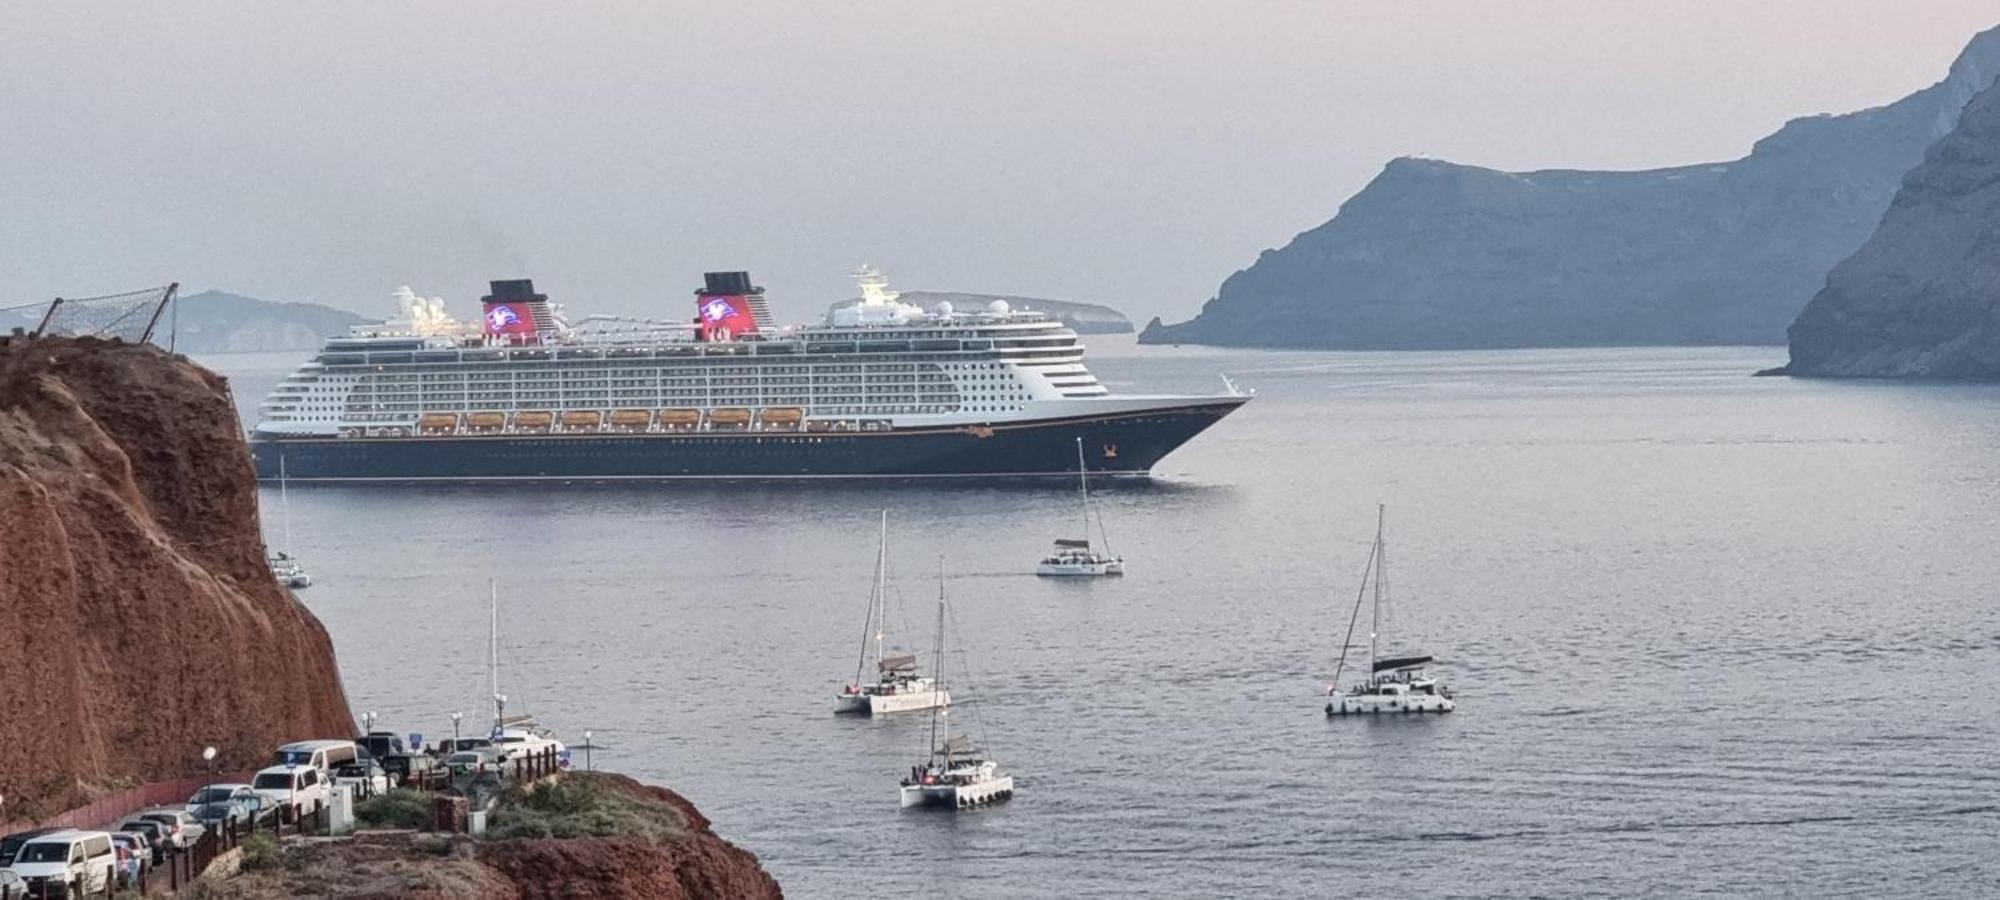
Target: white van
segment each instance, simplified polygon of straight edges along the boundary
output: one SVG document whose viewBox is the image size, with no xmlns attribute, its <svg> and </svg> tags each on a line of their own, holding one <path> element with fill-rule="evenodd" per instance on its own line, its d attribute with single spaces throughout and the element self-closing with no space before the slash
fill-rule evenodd
<svg viewBox="0 0 2000 900">
<path fill-rule="evenodd" d="M 109 895 L 116 885 L 117 854 L 109 834 L 101 831 L 66 830 L 38 837 L 22 845 L 10 869 L 23 878 L 30 897 L 77 898 L 90 894 Z"/>
<path fill-rule="evenodd" d="M 256 773 L 252 781 L 252 788 L 266 799 L 268 805 L 275 809 L 290 806 L 297 815 L 311 814 L 327 806 L 332 798 L 328 777 L 318 769 L 310 765 L 281 765 L 267 768 Z"/>
<path fill-rule="evenodd" d="M 362 752 L 353 740 L 311 740 L 285 744 L 275 751 L 272 761 L 273 766 L 309 765 L 318 769 L 323 777 L 339 766 L 352 762 L 361 756 Z"/>
</svg>

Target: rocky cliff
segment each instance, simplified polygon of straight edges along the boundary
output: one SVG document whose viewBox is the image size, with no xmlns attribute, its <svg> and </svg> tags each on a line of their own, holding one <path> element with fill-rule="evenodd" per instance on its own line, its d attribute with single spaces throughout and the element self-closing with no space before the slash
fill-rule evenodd
<svg viewBox="0 0 2000 900">
<path fill-rule="evenodd" d="M 1054 316 L 1079 334 L 1121 334 L 1134 332 L 1134 324 L 1119 310 L 1099 304 L 1008 295 L 934 291 L 902 291 L 900 300 L 929 309 L 941 302 L 950 302 L 959 311 L 974 311 L 986 308 L 993 301 L 1006 301 L 1014 310 L 1026 309 L 1044 312 Z M 832 304 L 829 311 L 859 303 L 858 298 Z"/>
<path fill-rule="evenodd" d="M 1793 120 L 1736 161 L 1638 172 L 1556 170 L 1515 173 L 1426 159 L 1397 159 L 1328 221 L 1229 277 L 1195 320 L 1173 325 L 1152 322 L 1140 342 L 1373 349 L 1673 344 L 1774 344 L 1835 264 L 1867 240 L 1905 173 L 1922 159 L 1925 148 L 1952 128 L 1966 102 L 2000 75 L 2000 28 L 1976 36 L 1940 83 L 1886 106 L 1848 114 Z"/>
<path fill-rule="evenodd" d="M 6 818 L 19 819 L 64 809 L 123 785 L 198 773 L 204 746 L 218 747 L 217 769 L 250 768 L 285 740 L 348 735 L 353 727 L 327 634 L 301 603 L 275 585 L 266 566 L 251 462 L 223 378 L 157 348 L 98 339 L 0 339 L 0 749 L 0 793 L 7 795 Z"/>
<path fill-rule="evenodd" d="M 1953 132 L 1929 149 L 1922 164 L 1908 173 L 1875 234 L 1853 255 L 1834 268 L 1820 291 L 1790 328 L 1790 363 L 1784 371 L 1797 375 L 1905 377 L 2000 380 L 2000 87 L 1993 87 L 1973 99 Z"/>
</svg>

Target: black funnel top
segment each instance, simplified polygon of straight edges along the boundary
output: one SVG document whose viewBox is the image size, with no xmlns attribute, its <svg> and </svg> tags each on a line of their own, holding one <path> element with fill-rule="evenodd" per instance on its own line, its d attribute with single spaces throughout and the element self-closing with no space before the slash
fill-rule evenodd
<svg viewBox="0 0 2000 900">
<path fill-rule="evenodd" d="M 704 273 L 705 286 L 697 293 L 706 294 L 745 295 L 762 292 L 759 288 L 753 287 L 748 271 L 734 271 L 732 272 L 712 272 Z"/>
<path fill-rule="evenodd" d="M 490 282 L 491 294 L 481 299 L 483 303 L 548 301 L 547 295 L 535 293 L 532 279 L 517 279 L 513 280 L 495 280 Z"/>
</svg>

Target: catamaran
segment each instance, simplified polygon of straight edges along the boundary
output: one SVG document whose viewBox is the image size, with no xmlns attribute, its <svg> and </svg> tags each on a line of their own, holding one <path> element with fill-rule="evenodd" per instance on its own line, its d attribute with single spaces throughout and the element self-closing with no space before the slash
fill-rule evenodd
<svg viewBox="0 0 2000 900">
<path fill-rule="evenodd" d="M 1388 591 L 1386 583 L 1386 544 L 1384 536 L 1385 507 L 1378 506 L 1378 530 L 1365 567 L 1361 586 L 1336 668 L 1333 685 L 1328 687 L 1327 716 L 1392 713 L 1446 713 L 1455 709 L 1455 702 L 1449 689 L 1426 673 L 1426 668 L 1434 659 L 1429 655 L 1404 655 L 1385 657 L 1378 654 L 1381 610 Z M 1362 604 L 1372 595 L 1373 601 L 1369 639 L 1369 676 L 1348 691 L 1342 692 L 1338 687 Z"/>
<path fill-rule="evenodd" d="M 1052 552 L 1038 563 L 1035 573 L 1040 576 L 1074 576 L 1093 577 L 1124 574 L 1123 557 L 1112 554 L 1102 528 L 1102 514 L 1098 514 L 1098 531 L 1103 538 L 1101 550 L 1093 548 L 1089 539 L 1092 517 L 1092 510 L 1088 490 L 1088 478 L 1082 439 L 1077 438 L 1079 484 L 1083 517 L 1083 537 L 1079 539 L 1057 539 Z"/>
<path fill-rule="evenodd" d="M 887 510 L 883 510 L 877 562 L 856 677 L 836 697 L 835 713 L 871 715 L 949 706 L 951 696 L 933 678 L 919 674 L 917 657 L 913 654 L 885 655 L 886 603 Z M 863 681 L 872 650 L 876 681 L 869 683 Z"/>
<path fill-rule="evenodd" d="M 1001 802 L 1011 797 L 1014 790 L 1012 775 L 1001 771 L 989 754 L 974 747 L 971 737 L 965 734 L 951 735 L 943 706 L 933 707 L 929 733 L 930 752 L 925 762 L 912 767 L 899 784 L 900 805 L 904 808 L 923 806 L 960 810 Z M 943 571 L 941 563 L 935 663 L 934 670 L 943 684 L 946 608 Z"/>
<path fill-rule="evenodd" d="M 287 552 L 292 545 L 287 480 L 285 476 L 284 461 L 281 456 L 279 460 L 279 484 L 281 500 L 280 516 L 285 548 L 267 556 L 267 563 L 274 578 L 280 586 L 292 589 L 301 589 L 312 586 L 312 579 L 299 562 Z"/>
</svg>

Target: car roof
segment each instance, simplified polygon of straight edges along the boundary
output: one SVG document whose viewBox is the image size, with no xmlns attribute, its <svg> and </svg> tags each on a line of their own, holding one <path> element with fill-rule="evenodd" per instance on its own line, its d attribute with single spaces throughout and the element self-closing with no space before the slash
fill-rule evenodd
<svg viewBox="0 0 2000 900">
<path fill-rule="evenodd" d="M 201 791 L 219 789 L 229 789 L 233 790 L 240 789 L 251 788 L 252 786 L 246 783 L 214 783 L 205 785 L 197 790 L 197 792 Z"/>
<path fill-rule="evenodd" d="M 285 744 L 277 748 L 277 752 L 307 752 L 324 749 L 330 749 L 338 747 L 353 747 L 356 743 L 353 739 L 341 740 L 324 739 L 301 741 Z"/>
<path fill-rule="evenodd" d="M 311 767 L 296 764 L 273 765 L 257 771 L 254 775 L 259 776 L 272 773 L 287 774 L 292 774 L 306 770 Z"/>
</svg>

